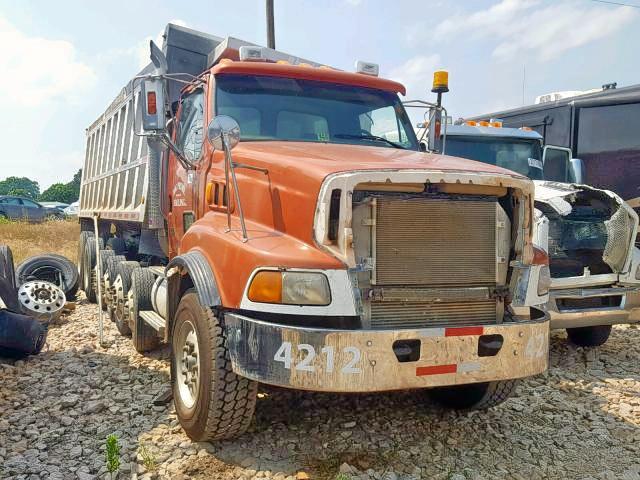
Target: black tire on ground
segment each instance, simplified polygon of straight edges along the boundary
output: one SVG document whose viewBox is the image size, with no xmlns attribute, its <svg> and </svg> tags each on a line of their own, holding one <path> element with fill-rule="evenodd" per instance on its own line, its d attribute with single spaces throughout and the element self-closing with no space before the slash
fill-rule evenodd
<svg viewBox="0 0 640 480">
<path fill-rule="evenodd" d="M 602 325 L 598 326 L 571 328 L 566 329 L 569 341 L 577 346 L 588 347 L 602 346 L 608 339 L 612 329 L 612 325 Z"/>
<path fill-rule="evenodd" d="M 77 254 L 77 263 L 79 275 L 79 284 L 83 290 L 84 288 L 84 276 L 83 272 L 84 252 L 86 242 L 88 238 L 93 237 L 94 233 L 90 231 L 81 231 L 79 238 Z"/>
<path fill-rule="evenodd" d="M 94 237 L 91 237 L 85 244 L 82 264 L 83 266 L 83 288 L 89 302 L 93 303 L 97 303 L 97 293 L 94 269 L 96 265 L 96 247 Z M 102 239 L 98 239 L 100 250 L 104 249 L 104 245 Z"/>
<path fill-rule="evenodd" d="M 116 279 L 118 275 L 121 279 L 121 282 L 116 293 L 115 307 L 110 310 L 110 314 L 117 328 L 121 335 L 126 336 L 132 335 L 128 320 L 128 314 L 127 297 L 131 282 L 131 275 L 134 270 L 140 268 L 139 262 L 133 261 L 124 261 L 117 264 L 116 272 Z"/>
<path fill-rule="evenodd" d="M 132 331 L 132 339 L 134 347 L 138 352 L 142 353 L 156 349 L 160 345 L 160 340 L 156 331 L 145 322 L 139 315 L 139 311 L 152 310 L 151 293 L 153 285 L 155 281 L 155 277 L 150 270 L 143 268 L 133 270 L 131 277 L 129 316 L 130 328 Z"/>
<path fill-rule="evenodd" d="M 72 300 L 74 299 L 79 286 L 79 277 L 76 265 L 67 258 L 61 255 L 53 254 L 44 254 L 30 257 L 17 266 L 16 271 L 16 281 L 17 285 L 21 285 L 27 281 L 36 279 L 52 283 L 60 287 L 64 292 L 67 299 Z"/>
<path fill-rule="evenodd" d="M 106 243 L 106 249 L 112 250 L 118 255 L 124 255 L 126 252 L 126 244 L 123 238 L 117 237 L 110 237 Z"/>
<path fill-rule="evenodd" d="M 17 297 L 17 289 L 15 281 L 15 272 L 12 252 L 9 246 L 4 245 L 0 245 L 0 298 L 9 309 L 15 312 L 20 312 L 20 306 Z"/>
<path fill-rule="evenodd" d="M 194 441 L 210 441 L 234 438 L 245 432 L 249 426 L 254 414 L 257 395 L 257 382 L 237 375 L 233 372 L 224 333 L 219 321 L 213 310 L 200 304 L 195 290 L 190 289 L 183 295 L 175 315 L 175 322 L 172 333 L 171 377 L 174 402 L 178 418 L 187 435 Z M 182 338 L 189 338 L 186 332 L 195 332 L 198 341 L 191 343 L 197 346 L 198 358 L 196 369 L 191 368 L 187 370 L 197 379 L 198 387 L 191 393 L 183 393 L 189 390 L 180 378 L 179 365 L 184 364 L 183 355 L 194 355 Z M 193 396 L 192 406 L 187 403 L 188 394 Z M 188 358 L 190 366 L 193 358 Z"/>
<path fill-rule="evenodd" d="M 4 278 L 7 283 L 7 285 L 17 292 L 16 277 L 14 266 L 13 254 L 9 246 L 5 245 L 0 245 L 0 278 Z"/>
<path fill-rule="evenodd" d="M 457 410 L 481 410 L 490 408 L 498 405 L 507 400 L 518 384 L 517 380 L 505 380 L 448 387 L 439 387 L 428 391 L 432 399 L 444 407 L 451 408 Z"/>
</svg>

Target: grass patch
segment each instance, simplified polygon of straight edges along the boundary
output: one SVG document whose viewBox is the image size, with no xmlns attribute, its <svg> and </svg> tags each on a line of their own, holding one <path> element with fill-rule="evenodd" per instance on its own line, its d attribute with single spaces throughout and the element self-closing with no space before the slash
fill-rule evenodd
<svg viewBox="0 0 640 480">
<path fill-rule="evenodd" d="M 24 222 L 12 222 L 6 221 L 0 222 L 0 244 L 5 244 L 11 248 L 16 266 L 30 256 L 47 253 L 54 253 L 62 255 L 77 263 L 77 248 L 80 228 L 77 220 L 66 220 L 64 221 L 49 221 L 35 224 Z"/>
</svg>

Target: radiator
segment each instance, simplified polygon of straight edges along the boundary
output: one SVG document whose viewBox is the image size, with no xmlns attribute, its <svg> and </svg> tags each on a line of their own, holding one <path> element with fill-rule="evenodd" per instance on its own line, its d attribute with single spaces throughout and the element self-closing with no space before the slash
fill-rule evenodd
<svg viewBox="0 0 640 480">
<path fill-rule="evenodd" d="M 373 242 L 375 267 L 372 283 L 376 285 L 447 286 L 495 285 L 497 264 L 496 247 L 496 225 L 497 207 L 496 202 L 482 199 L 443 199 L 387 197 L 376 199 L 376 213 Z"/>
</svg>

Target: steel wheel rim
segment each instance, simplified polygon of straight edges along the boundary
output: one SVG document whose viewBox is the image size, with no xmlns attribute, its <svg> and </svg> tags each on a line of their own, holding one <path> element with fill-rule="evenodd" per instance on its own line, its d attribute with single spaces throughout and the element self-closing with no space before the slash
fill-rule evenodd
<svg viewBox="0 0 640 480">
<path fill-rule="evenodd" d="M 185 321 L 181 327 L 179 333 L 176 351 L 174 353 L 176 361 L 176 381 L 181 402 L 189 409 L 193 408 L 196 402 L 200 387 L 200 359 L 197 333 L 195 327 L 191 321 Z"/>
</svg>

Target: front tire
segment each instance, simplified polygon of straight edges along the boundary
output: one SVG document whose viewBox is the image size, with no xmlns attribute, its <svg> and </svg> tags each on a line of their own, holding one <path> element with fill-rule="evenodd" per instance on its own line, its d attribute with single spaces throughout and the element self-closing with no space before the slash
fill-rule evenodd
<svg viewBox="0 0 640 480">
<path fill-rule="evenodd" d="M 612 325 L 602 325 L 600 326 L 570 328 L 566 329 L 569 341 L 575 345 L 585 347 L 594 347 L 603 345 L 608 339 L 612 329 Z"/>
<path fill-rule="evenodd" d="M 253 417 L 257 395 L 257 383 L 235 374 L 232 370 L 224 332 L 216 315 L 211 309 L 202 306 L 195 291 L 191 289 L 184 294 L 177 309 L 172 335 L 172 385 L 174 402 L 178 418 L 187 435 L 194 441 L 210 441 L 234 438 L 244 433 L 248 428 Z"/>
<path fill-rule="evenodd" d="M 502 381 L 497 381 L 464 385 L 448 387 L 435 388 L 429 392 L 431 396 L 436 402 L 445 407 L 457 410 L 484 410 L 499 405 L 509 398 L 517 386 L 517 380 L 504 380 Z"/>
</svg>

